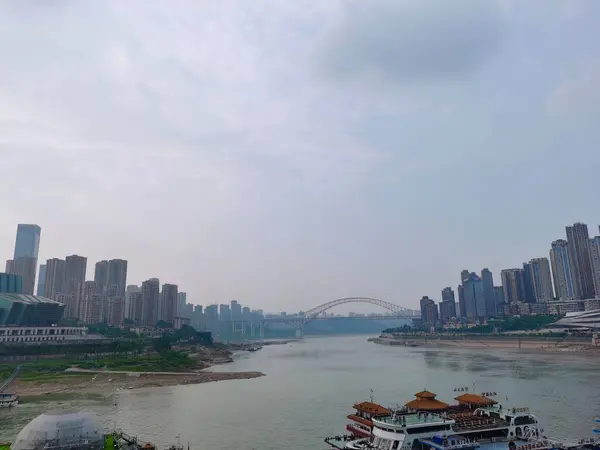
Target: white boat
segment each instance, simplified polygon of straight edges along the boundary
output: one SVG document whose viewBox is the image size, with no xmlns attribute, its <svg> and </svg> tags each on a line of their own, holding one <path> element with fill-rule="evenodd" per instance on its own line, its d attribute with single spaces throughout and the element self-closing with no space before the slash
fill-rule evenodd
<svg viewBox="0 0 600 450">
<path fill-rule="evenodd" d="M 12 393 L 0 393 L 0 408 L 17 406 L 19 397 L 18 394 Z"/>
<path fill-rule="evenodd" d="M 331 446 L 339 449 L 356 450 L 531 450 L 566 449 L 598 449 L 597 442 L 586 442 L 584 446 L 581 442 L 560 442 L 546 438 L 544 431 L 540 426 L 538 418 L 529 412 L 529 408 L 506 408 L 484 395 L 463 394 L 455 398 L 459 404 L 449 405 L 436 399 L 436 395 L 427 391 L 416 393 L 416 398 L 386 417 L 372 417 L 373 428 L 370 437 L 366 438 L 349 440 L 343 437 L 344 447 L 340 447 L 334 442 L 328 442 Z"/>
</svg>

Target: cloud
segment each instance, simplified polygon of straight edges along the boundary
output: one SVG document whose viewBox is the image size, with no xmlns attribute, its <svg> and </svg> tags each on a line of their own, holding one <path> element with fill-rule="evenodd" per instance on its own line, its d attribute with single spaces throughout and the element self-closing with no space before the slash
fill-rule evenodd
<svg viewBox="0 0 600 450">
<path fill-rule="evenodd" d="M 502 11 L 495 3 L 475 0 L 461 0 L 449 2 L 442 2 L 431 0 L 410 0 L 406 1 L 384 0 L 373 2 L 351 0 L 344 3 L 339 21 L 324 47 L 320 57 L 324 70 L 333 78 L 353 78 L 369 77 L 389 81 L 418 81 L 461 77 L 471 74 L 493 56 L 501 42 L 503 32 Z"/>
</svg>

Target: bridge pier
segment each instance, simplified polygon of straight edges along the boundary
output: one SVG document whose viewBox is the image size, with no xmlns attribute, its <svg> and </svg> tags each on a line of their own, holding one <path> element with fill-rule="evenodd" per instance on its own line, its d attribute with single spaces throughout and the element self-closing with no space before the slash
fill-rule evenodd
<svg viewBox="0 0 600 450">
<path fill-rule="evenodd" d="M 265 324 L 264 322 L 260 322 L 259 329 L 259 336 L 260 338 L 264 338 L 265 334 Z"/>
<path fill-rule="evenodd" d="M 301 328 L 297 328 L 295 331 L 295 337 L 298 338 L 302 338 L 304 334 L 303 330 Z"/>
</svg>

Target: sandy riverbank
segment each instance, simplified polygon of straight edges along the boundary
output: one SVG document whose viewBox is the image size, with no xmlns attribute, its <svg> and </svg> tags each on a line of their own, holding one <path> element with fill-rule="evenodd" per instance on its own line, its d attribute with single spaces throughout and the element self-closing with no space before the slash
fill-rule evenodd
<svg viewBox="0 0 600 450">
<path fill-rule="evenodd" d="M 107 372 L 74 374 L 67 377 L 59 377 L 54 381 L 27 381 L 17 380 L 12 386 L 12 390 L 19 393 L 23 397 L 70 395 L 84 396 L 89 395 L 107 396 L 125 390 L 153 387 L 195 384 L 219 381 L 256 378 L 265 375 L 260 372 L 201 372 L 194 373 L 175 373 L 171 374 L 163 373 L 158 374 L 150 373 L 115 373 Z"/>
<path fill-rule="evenodd" d="M 589 344 L 581 342 L 562 342 L 559 340 L 547 340 L 517 339 L 519 338 L 509 339 L 505 338 L 499 339 L 477 339 L 473 338 L 467 339 L 438 339 L 434 338 L 422 339 L 403 339 L 381 338 L 372 338 L 368 341 L 383 345 L 416 347 L 431 348 L 458 348 L 481 349 L 509 349 L 532 350 L 543 352 L 550 352 L 554 353 L 559 352 L 596 352 L 600 353 L 600 348 L 594 347 Z"/>
</svg>

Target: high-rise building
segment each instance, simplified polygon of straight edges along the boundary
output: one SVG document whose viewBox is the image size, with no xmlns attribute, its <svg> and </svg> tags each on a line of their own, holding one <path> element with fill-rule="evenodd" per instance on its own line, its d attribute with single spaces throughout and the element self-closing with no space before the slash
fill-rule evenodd
<svg viewBox="0 0 600 450">
<path fill-rule="evenodd" d="M 5 271 L 5 273 L 12 274 L 13 270 L 14 261 L 11 258 L 10 260 L 6 260 Z"/>
<path fill-rule="evenodd" d="M 184 292 L 178 292 L 178 304 L 177 315 L 181 317 L 187 317 L 186 314 L 187 294 Z"/>
<path fill-rule="evenodd" d="M 595 298 L 600 300 L 600 235 L 590 239 L 590 256 L 595 293 Z"/>
<path fill-rule="evenodd" d="M 166 322 L 172 326 L 174 325 L 174 320 L 177 314 L 178 286 L 174 284 L 163 284 L 162 288 L 161 297 L 161 311 L 160 320 Z"/>
<path fill-rule="evenodd" d="M 532 271 L 529 263 L 523 262 L 523 285 L 524 297 L 523 301 L 529 303 L 535 302 L 534 285 L 533 287 Z"/>
<path fill-rule="evenodd" d="M 548 258 L 533 258 L 527 264 L 529 272 L 529 278 L 532 284 L 534 300 L 536 302 L 545 303 L 553 300 L 554 296 L 550 266 Z"/>
<path fill-rule="evenodd" d="M 485 317 L 494 317 L 496 314 L 495 306 L 494 285 L 492 272 L 488 268 L 484 268 L 481 273 L 481 278 L 483 285 L 485 304 Z"/>
<path fill-rule="evenodd" d="M 15 246 L 13 259 L 16 259 L 20 257 L 26 256 L 35 258 L 37 263 L 41 231 L 41 229 L 38 225 L 32 224 L 18 224 L 17 229 L 16 241 Z"/>
<path fill-rule="evenodd" d="M 106 259 L 95 263 L 94 282 L 96 283 L 99 294 L 104 294 L 104 290 L 108 283 L 108 269 L 109 263 Z"/>
<path fill-rule="evenodd" d="M 93 281 L 85 281 L 78 284 L 77 290 L 75 296 L 75 303 L 70 309 L 67 305 L 68 317 L 76 317 L 88 324 L 91 324 L 103 322 L 104 316 L 104 297 L 100 294 L 98 294 L 98 289 L 97 284 Z"/>
<path fill-rule="evenodd" d="M 455 294 L 451 287 L 444 287 L 446 288 L 442 289 L 441 294 L 442 301 L 448 301 L 455 302 Z"/>
<path fill-rule="evenodd" d="M 504 311 L 504 306 L 505 302 L 504 295 L 504 291 L 502 286 L 494 286 L 495 301 L 495 305 L 496 315 L 500 316 L 503 315 Z"/>
<path fill-rule="evenodd" d="M 113 259 L 108 262 L 108 275 L 107 286 L 113 296 L 121 297 L 125 296 L 127 272 L 127 266 L 128 264 L 126 260 L 118 259 Z"/>
<path fill-rule="evenodd" d="M 46 269 L 46 265 L 39 265 L 38 281 L 36 295 L 39 296 L 44 296 L 45 283 Z"/>
<path fill-rule="evenodd" d="M 79 255 L 70 255 L 65 258 L 65 272 L 64 293 L 72 294 L 77 292 L 79 284 L 85 282 L 87 262 L 87 258 Z"/>
<path fill-rule="evenodd" d="M 574 268 L 573 273 L 575 281 L 582 299 L 590 299 L 595 296 L 591 266 L 589 246 L 589 237 L 587 225 L 582 223 L 575 223 L 574 225 L 566 227 L 567 241 L 569 244 L 570 258 L 573 263 Z"/>
<path fill-rule="evenodd" d="M 55 258 L 46 260 L 46 271 L 44 291 L 44 297 L 54 299 L 55 295 L 65 293 L 64 287 L 65 273 L 65 260 Z"/>
<path fill-rule="evenodd" d="M 155 278 L 148 279 L 142 283 L 142 293 L 143 297 L 142 302 L 142 325 L 151 327 L 155 326 L 158 321 L 160 300 L 160 286 L 159 279 Z"/>
<path fill-rule="evenodd" d="M 123 323 L 125 316 L 125 297 L 113 296 L 115 297 L 108 297 L 105 301 L 106 308 L 105 315 L 106 322 L 112 325 L 119 325 Z"/>
<path fill-rule="evenodd" d="M 33 295 L 34 293 L 36 272 L 37 258 L 30 256 L 21 256 L 16 258 L 9 263 L 7 261 L 7 273 L 22 276 L 22 293 L 28 295 Z"/>
<path fill-rule="evenodd" d="M 573 271 L 574 265 L 571 260 L 572 253 L 569 249 L 570 245 L 566 240 L 560 239 L 552 242 L 550 253 L 550 258 L 556 296 L 561 300 L 573 300 L 580 299 L 580 294 L 578 290 L 578 285 L 575 280 L 575 276 Z"/>
<path fill-rule="evenodd" d="M 434 325 L 438 322 L 439 318 L 438 310 L 437 306 L 434 301 L 427 296 L 424 296 L 420 301 L 421 319 L 424 324 Z"/>
<path fill-rule="evenodd" d="M 524 282 L 524 270 L 519 268 L 512 269 L 505 269 L 501 271 L 501 277 L 504 294 L 504 300 L 506 304 L 520 303 L 526 301 Z"/>
<path fill-rule="evenodd" d="M 33 295 L 35 290 L 35 282 L 41 229 L 38 225 L 32 224 L 18 224 L 14 251 L 12 263 L 7 268 L 7 273 L 21 275 L 23 284 L 22 289 L 23 294 Z"/>
<path fill-rule="evenodd" d="M 141 291 L 129 292 L 129 307 L 131 311 L 128 318 L 133 321 L 137 325 L 141 325 L 144 320 L 143 311 L 144 313 L 143 302 L 144 299 L 143 294 Z"/>
<path fill-rule="evenodd" d="M 462 285 L 458 285 L 457 288 L 459 303 L 459 316 L 462 318 L 468 317 L 466 315 L 466 307 L 464 297 L 464 288 Z"/>
<path fill-rule="evenodd" d="M 439 305 L 439 309 L 440 319 L 444 322 L 457 317 L 456 310 L 456 305 L 454 292 L 451 287 L 445 287 L 441 292 L 442 300 Z"/>
<path fill-rule="evenodd" d="M 223 321 L 227 321 L 231 320 L 231 313 L 230 306 L 225 304 L 221 304 L 220 306 L 219 304 L 219 320 Z"/>
<path fill-rule="evenodd" d="M 483 281 L 476 273 L 470 273 L 466 279 L 463 279 L 463 291 L 466 314 L 466 317 L 471 319 L 482 318 L 487 318 L 487 311 Z"/>
<path fill-rule="evenodd" d="M 140 287 L 136 285 L 127 285 L 125 293 L 125 317 L 135 321 L 135 306 L 132 295 L 133 294 L 141 291 Z M 141 321 L 141 316 L 137 318 Z"/>
<path fill-rule="evenodd" d="M 241 320 L 242 316 L 242 306 L 236 300 L 232 300 L 230 303 L 231 315 L 232 320 Z"/>
</svg>

